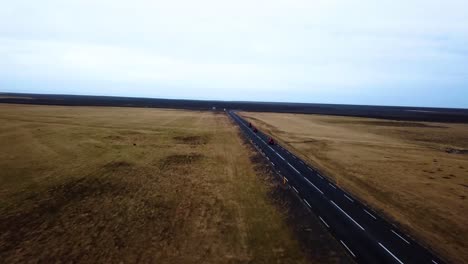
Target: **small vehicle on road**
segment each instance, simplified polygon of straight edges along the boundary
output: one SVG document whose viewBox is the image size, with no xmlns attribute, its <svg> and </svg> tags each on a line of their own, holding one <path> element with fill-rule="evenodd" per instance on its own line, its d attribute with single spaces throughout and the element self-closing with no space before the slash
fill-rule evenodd
<svg viewBox="0 0 468 264">
<path fill-rule="evenodd" d="M 269 145 L 275 145 L 275 142 L 273 138 L 269 137 L 268 142 Z"/>
<path fill-rule="evenodd" d="M 252 128 L 252 125 L 250 121 L 248 124 L 249 129 L 250 128 Z"/>
<path fill-rule="evenodd" d="M 257 133 L 258 132 L 257 128 L 254 127 L 253 130 L 254 133 Z"/>
</svg>

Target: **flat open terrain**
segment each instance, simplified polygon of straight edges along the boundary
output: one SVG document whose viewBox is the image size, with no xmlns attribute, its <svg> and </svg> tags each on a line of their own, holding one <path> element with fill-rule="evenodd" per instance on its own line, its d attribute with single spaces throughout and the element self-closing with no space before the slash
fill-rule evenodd
<svg viewBox="0 0 468 264">
<path fill-rule="evenodd" d="M 403 122 L 363 118 L 294 114 L 260 113 L 245 112 L 240 114 L 267 133 L 271 134 L 292 151 L 320 169 L 340 186 L 391 219 L 399 223 L 402 228 L 444 256 L 456 263 L 468 263 L 468 208 L 467 204 L 468 188 L 468 124 L 454 124 L 419 122 Z"/>
<path fill-rule="evenodd" d="M 126 263 L 303 263 L 307 261 L 291 231 L 286 225 L 283 214 L 268 198 L 269 189 L 256 172 L 250 158 L 251 150 L 242 142 L 237 129 L 223 113 L 135 108 L 0 105 L 0 263 L 45 262 Z"/>
</svg>

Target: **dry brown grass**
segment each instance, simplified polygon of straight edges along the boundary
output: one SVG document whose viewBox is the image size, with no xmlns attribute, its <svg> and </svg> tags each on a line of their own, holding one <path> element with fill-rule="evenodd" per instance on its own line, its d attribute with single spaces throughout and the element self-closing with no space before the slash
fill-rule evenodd
<svg viewBox="0 0 468 264">
<path fill-rule="evenodd" d="M 468 182 L 468 124 L 451 124 L 416 122 L 401 122 L 362 118 L 324 116 L 316 115 L 264 113 L 242 113 L 242 115 L 276 137 L 297 154 L 303 157 L 323 171 L 341 186 L 392 219 L 396 220 L 402 227 L 440 253 L 456 263 L 468 262 L 468 212 L 467 208 Z"/>
<path fill-rule="evenodd" d="M 268 188 L 255 174 L 249 155 L 251 154 L 238 135 L 238 130 L 231 124 L 226 115 L 204 112 L 127 108 L 72 107 L 46 106 L 0 105 L 0 246 L 0 263 L 42 262 L 123 263 L 304 263 L 306 259 L 285 223 L 283 214 L 277 210 L 268 197 Z"/>
</svg>

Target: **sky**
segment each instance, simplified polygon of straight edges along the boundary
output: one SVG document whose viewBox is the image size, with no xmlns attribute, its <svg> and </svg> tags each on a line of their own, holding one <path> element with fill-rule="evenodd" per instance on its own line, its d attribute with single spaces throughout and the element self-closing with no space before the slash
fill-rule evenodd
<svg viewBox="0 0 468 264">
<path fill-rule="evenodd" d="M 218 0 L 173 0 L 169 1 L 147 0 L 17 0 L 0 2 L 0 92 L 106 95 L 143 97 L 222 100 L 263 101 L 450 107 L 468 108 L 468 1 L 464 0 L 272 0 L 267 1 L 251 0 L 222 1 Z"/>
</svg>

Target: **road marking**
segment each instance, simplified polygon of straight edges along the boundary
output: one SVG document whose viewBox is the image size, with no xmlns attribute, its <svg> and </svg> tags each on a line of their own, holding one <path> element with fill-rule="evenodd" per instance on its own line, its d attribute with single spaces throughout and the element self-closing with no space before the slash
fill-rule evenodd
<svg viewBox="0 0 468 264">
<path fill-rule="evenodd" d="M 275 163 L 271 162 L 272 165 L 275 166 L 276 166 Z"/>
<path fill-rule="evenodd" d="M 432 261 L 432 263 L 437 264 L 439 263 L 434 260 L 430 260 Z"/>
<path fill-rule="evenodd" d="M 300 176 L 302 174 L 293 166 L 289 163 L 287 163 L 290 167 L 296 171 Z"/>
<path fill-rule="evenodd" d="M 292 187 L 297 194 L 299 194 L 298 190 L 293 186 Z"/>
<path fill-rule="evenodd" d="M 324 194 L 323 191 L 322 191 L 316 186 L 306 178 L 304 176 L 303 178 L 311 185 L 318 191 L 323 195 Z"/>
<path fill-rule="evenodd" d="M 395 259 L 401 264 L 405 264 L 399 259 L 390 251 L 384 246 L 379 242 L 378 244 L 384 249 Z"/>
<path fill-rule="evenodd" d="M 400 235 L 393 230 L 391 230 L 391 232 L 398 236 L 398 237 L 404 241 L 408 244 L 410 244 L 410 242 L 408 241 Z"/>
<path fill-rule="evenodd" d="M 279 153 L 275 153 L 283 160 L 285 160 L 284 157 L 282 157 Z"/>
<path fill-rule="evenodd" d="M 319 216 L 319 218 L 324 224 L 327 228 L 330 228 L 330 226 L 325 222 L 323 218 Z"/>
<path fill-rule="evenodd" d="M 337 188 L 333 185 L 334 184 L 329 183 L 329 185 L 335 189 Z"/>
<path fill-rule="evenodd" d="M 298 161 L 302 164 L 304 164 L 304 162 L 300 160 Z"/>
<path fill-rule="evenodd" d="M 375 220 L 377 220 L 377 218 L 365 209 L 363 209 L 365 212 Z"/>
<path fill-rule="evenodd" d="M 351 220 L 362 230 L 366 230 L 358 223 L 350 216 L 340 207 L 332 200 L 330 200 L 332 204 L 336 207 Z"/>
<path fill-rule="evenodd" d="M 310 209 L 311 207 L 311 205 L 306 201 L 308 200 L 303 199 L 303 200 L 307 205 Z"/>
<path fill-rule="evenodd" d="M 354 202 L 354 200 L 350 198 L 350 197 L 345 194 L 344 195 L 345 197 L 352 202 Z"/>
<path fill-rule="evenodd" d="M 317 173 L 317 176 L 321 178 L 322 179 L 324 179 L 324 177 Z"/>
<path fill-rule="evenodd" d="M 341 240 L 340 241 L 343 245 L 350 253 L 355 259 L 356 256 L 345 243 Z"/>
</svg>

